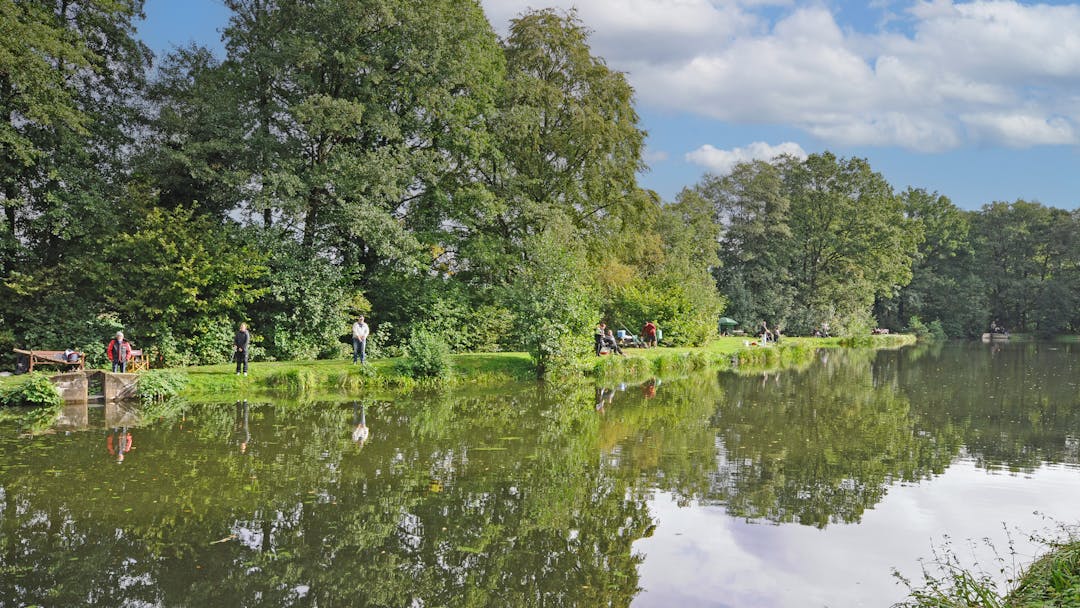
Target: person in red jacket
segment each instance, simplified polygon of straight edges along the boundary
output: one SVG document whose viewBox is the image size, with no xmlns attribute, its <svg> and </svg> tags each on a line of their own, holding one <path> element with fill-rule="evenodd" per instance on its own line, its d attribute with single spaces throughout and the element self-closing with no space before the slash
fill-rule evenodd
<svg viewBox="0 0 1080 608">
<path fill-rule="evenodd" d="M 108 344 L 107 351 L 107 355 L 112 364 L 112 372 L 126 373 L 126 364 L 132 357 L 132 351 L 130 343 L 124 340 L 123 332 L 118 331 L 115 338 Z"/>
</svg>

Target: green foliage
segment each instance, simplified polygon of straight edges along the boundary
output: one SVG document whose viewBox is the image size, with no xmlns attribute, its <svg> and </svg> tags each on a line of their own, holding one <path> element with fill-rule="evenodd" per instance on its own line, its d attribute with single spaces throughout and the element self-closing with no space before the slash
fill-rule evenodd
<svg viewBox="0 0 1080 608">
<path fill-rule="evenodd" d="M 923 323 L 921 319 L 917 316 L 912 316 L 905 332 L 913 335 L 920 341 L 940 341 L 948 338 L 939 319 L 927 324 Z"/>
<path fill-rule="evenodd" d="M 1026 570 L 1019 582 L 1006 598 L 1009 606 L 1021 608 L 1048 606 L 1067 608 L 1075 608 L 1080 606 L 1080 542 L 1075 539 L 1075 529 L 1069 540 L 1052 543 L 1050 552 L 1040 558 Z"/>
<path fill-rule="evenodd" d="M 1080 316 L 1076 312 L 1080 303 L 1080 241 L 1076 237 L 1080 224 L 1080 214 L 1020 200 L 1010 204 L 999 202 L 984 206 L 972 219 L 972 233 L 979 275 L 986 286 L 989 303 L 989 314 L 984 323 L 994 320 L 1012 331 L 1024 331 L 1049 336 L 1080 327 Z"/>
<path fill-rule="evenodd" d="M 402 364 L 403 369 L 407 375 L 415 379 L 426 378 L 445 378 L 449 376 L 453 368 L 450 349 L 445 340 L 437 333 L 424 327 L 419 327 L 413 330 L 407 345 L 407 354 Z"/>
<path fill-rule="evenodd" d="M 318 376 L 312 371 L 308 369 L 301 368 L 299 369 L 292 369 L 281 372 L 273 373 L 266 378 L 267 385 L 289 392 L 297 394 L 302 394 L 311 392 L 320 387 Z"/>
<path fill-rule="evenodd" d="M 250 229 L 251 235 L 263 251 L 268 252 L 267 274 L 259 278 L 259 290 L 262 294 L 246 311 L 254 336 L 261 337 L 261 345 L 268 360 L 287 360 L 342 357 L 349 347 L 339 342 L 339 336 L 350 329 L 355 307 L 365 305 L 364 295 L 350 292 L 342 270 L 326 258 L 302 247 L 284 231 Z"/>
<path fill-rule="evenodd" d="M 189 384 L 189 378 L 186 372 L 172 369 L 153 369 L 140 374 L 137 381 L 137 393 L 144 402 L 163 401 L 180 393 Z"/>
<path fill-rule="evenodd" d="M 729 305 L 725 313 L 738 321 L 745 327 L 758 327 L 763 319 L 770 321 L 772 325 L 786 325 L 793 313 L 795 292 L 792 261 L 794 250 L 793 234 L 790 225 L 790 194 L 783 189 L 781 165 L 756 161 L 737 165 L 728 176 L 707 175 L 693 190 L 680 195 L 684 197 L 697 196 L 712 204 L 716 217 L 726 219 L 719 246 L 720 263 L 714 269 L 719 289 L 727 297 Z"/>
<path fill-rule="evenodd" d="M 498 201 L 511 206 L 510 212 L 496 215 L 493 219 L 512 221 L 517 232 L 543 225 L 545 216 L 556 212 L 570 220 L 584 238 L 609 214 L 629 202 L 628 196 L 636 190 L 634 173 L 641 168 L 641 150 L 644 137 L 633 104 L 633 91 L 622 73 L 609 69 L 602 59 L 591 54 L 587 30 L 574 13 L 560 14 L 551 8 L 528 12 L 511 21 L 509 37 L 505 40 L 506 78 L 492 130 L 496 149 L 491 151 L 493 172 L 488 173 L 487 184 Z"/>
<path fill-rule="evenodd" d="M 865 327 L 877 325 L 868 317 L 876 297 L 889 297 L 911 280 L 911 265 L 921 238 L 920 226 L 906 218 L 900 199 L 893 194 L 891 186 L 862 159 L 840 159 L 830 153 L 811 155 L 802 161 L 789 157 L 740 165 L 726 178 L 709 176 L 695 189 L 714 206 L 716 217 L 727 220 L 721 239 L 721 265 L 716 272 L 720 289 L 733 303 L 729 312 L 746 327 L 754 327 L 764 320 L 787 329 L 789 333 L 809 334 L 826 322 L 835 332 L 856 335 Z"/>
<path fill-rule="evenodd" d="M 46 374 L 35 372 L 22 381 L 5 387 L 0 392 L 0 405 L 9 406 L 37 406 L 50 408 L 62 405 L 62 399 L 58 390 Z"/>
<path fill-rule="evenodd" d="M 167 348 L 160 351 L 164 357 L 178 356 L 182 362 L 215 363 L 226 361 L 231 351 L 232 318 L 244 318 L 245 308 L 265 291 L 257 283 L 266 273 L 265 256 L 255 249 L 243 230 L 233 225 L 223 225 L 191 208 L 178 207 L 174 209 L 152 208 L 144 210 L 134 229 L 120 234 L 109 242 L 104 253 L 107 264 L 95 278 L 103 300 L 131 327 L 137 328 L 132 334 L 155 343 L 159 336 Z M 178 363 L 167 359 L 166 364 Z"/>
<path fill-rule="evenodd" d="M 520 269 L 507 291 L 507 302 L 515 317 L 515 335 L 532 357 L 539 378 L 576 369 L 577 361 L 589 352 L 591 344 L 591 328 L 596 318 L 593 295 L 586 284 L 586 270 L 580 255 L 575 255 L 574 244 L 563 240 L 555 226 L 526 240 L 526 248 L 529 253 L 527 264 Z"/>
<path fill-rule="evenodd" d="M 69 348 L 83 352 L 88 366 L 101 366 L 107 363 L 105 347 L 116 331 L 126 329 L 116 315 L 101 311 L 101 303 L 93 298 L 94 288 L 84 280 L 73 276 L 70 268 L 54 269 L 41 268 L 29 272 L 13 271 L 0 286 L 0 318 L 5 319 L 13 329 L 10 346 L 2 349 L 0 356 L 13 361 L 11 347 L 47 350 L 64 350 Z M 129 337 L 139 339 L 134 334 Z"/>
<path fill-rule="evenodd" d="M 606 315 L 614 326 L 619 326 L 624 322 L 631 323 L 627 330 L 637 335 L 647 321 L 654 320 L 663 332 L 665 346 L 701 346 L 716 335 L 716 320 L 723 309 L 723 302 L 716 291 L 715 284 L 705 269 L 685 267 L 682 272 L 673 271 L 648 279 L 639 279 L 617 290 L 610 304 Z"/>
</svg>

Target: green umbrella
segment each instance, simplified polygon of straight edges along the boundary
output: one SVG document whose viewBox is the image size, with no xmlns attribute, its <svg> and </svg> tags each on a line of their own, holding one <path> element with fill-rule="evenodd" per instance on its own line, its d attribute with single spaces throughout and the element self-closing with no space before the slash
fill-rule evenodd
<svg viewBox="0 0 1080 608">
<path fill-rule="evenodd" d="M 721 317 L 719 320 L 719 325 L 728 325 L 732 326 L 739 325 L 737 321 L 728 317 Z"/>
</svg>

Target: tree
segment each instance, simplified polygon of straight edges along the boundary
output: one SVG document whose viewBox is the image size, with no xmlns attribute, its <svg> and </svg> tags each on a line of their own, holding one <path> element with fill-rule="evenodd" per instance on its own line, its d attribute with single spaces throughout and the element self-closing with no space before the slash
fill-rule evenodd
<svg viewBox="0 0 1080 608">
<path fill-rule="evenodd" d="M 1070 327 L 1075 291 L 1077 266 L 1080 262 L 1075 239 L 1078 226 L 1075 215 L 1065 211 L 1046 207 L 1038 203 L 1020 200 L 1013 203 L 996 202 L 985 206 L 973 218 L 972 229 L 980 273 L 988 289 L 991 317 L 1008 328 L 1018 331 L 1031 331 L 1046 335 L 1058 333 Z"/>
<path fill-rule="evenodd" d="M 901 202 L 881 175 L 872 171 L 868 163 L 861 159 L 839 159 L 831 153 L 810 155 L 803 163 L 788 159 L 782 163 L 785 189 L 791 204 L 790 224 L 794 240 L 792 275 L 796 296 L 796 330 L 808 331 L 824 320 L 839 329 L 855 330 L 872 322 L 869 315 L 875 296 L 890 297 L 911 280 L 911 265 L 920 238 L 919 226 L 905 217 Z"/>
<path fill-rule="evenodd" d="M 477 194 L 452 217 L 462 227 L 461 252 L 496 265 L 469 265 L 470 274 L 481 274 L 485 282 L 505 282 L 513 276 L 527 236 L 541 233 L 549 223 L 567 222 L 575 229 L 571 237 L 599 245 L 615 236 L 611 219 L 620 215 L 637 196 L 635 172 L 642 167 L 640 157 L 644 133 L 638 128 L 632 90 L 622 73 L 611 70 L 588 47 L 588 32 L 573 12 L 561 16 L 553 10 L 533 11 L 513 20 L 504 46 L 506 73 L 496 112 L 489 122 L 492 143 L 477 164 L 477 173 L 488 194 Z"/>
<path fill-rule="evenodd" d="M 734 317 L 745 327 L 757 327 L 765 319 L 782 328 L 792 315 L 795 297 L 791 266 L 795 245 L 790 225 L 790 202 L 784 190 L 781 172 L 777 165 L 761 161 L 737 164 L 729 175 L 723 176 L 707 175 L 693 191 L 712 205 L 716 219 L 722 227 L 719 243 L 719 263 L 714 271 L 719 289 L 729 300 L 727 314 Z"/>
<path fill-rule="evenodd" d="M 576 359 L 588 353 L 590 328 L 595 321 L 597 308 L 594 295 L 589 288 L 584 260 L 580 253 L 580 246 L 566 236 L 571 232 L 568 226 L 553 225 L 543 232 L 529 237 L 525 242 L 528 257 L 518 273 L 514 282 L 507 287 L 505 299 L 515 318 L 515 335 L 521 344 L 533 357 L 538 377 L 542 378 L 553 372 L 566 370 Z"/>
<path fill-rule="evenodd" d="M 976 271 L 970 232 L 970 215 L 957 208 L 947 197 L 921 189 L 910 188 L 900 195 L 908 219 L 919 224 L 923 237 L 912 270 L 912 281 L 892 299 L 878 298 L 876 309 L 879 322 L 898 331 L 907 328 L 913 316 L 927 322 L 939 321 L 947 335 L 956 337 L 975 336 L 982 333 L 987 323 L 988 312 L 983 284 Z"/>
<path fill-rule="evenodd" d="M 142 212 L 134 230 L 114 236 L 102 254 L 105 261 L 94 281 L 100 299 L 130 328 L 133 337 L 154 343 L 167 364 L 188 363 L 214 363 L 226 361 L 231 351 L 231 336 L 234 325 L 246 317 L 246 308 L 261 294 L 256 282 L 266 273 L 265 257 L 241 237 L 239 226 L 219 224 L 211 218 L 184 207 L 169 209 L 152 207 Z"/>
<path fill-rule="evenodd" d="M 150 57 L 148 49 L 134 37 L 134 22 L 141 16 L 142 0 L 69 0 L 54 2 L 0 0 L 0 120 L 0 277 L 3 281 L 0 339 L 18 336 L 18 345 L 51 344 L 63 349 L 75 345 L 96 354 L 102 349 L 94 342 L 115 325 L 93 296 L 94 286 L 88 282 L 84 267 L 93 265 L 103 243 L 124 226 L 124 205 L 132 177 L 127 161 L 141 118 L 140 101 Z"/>
</svg>

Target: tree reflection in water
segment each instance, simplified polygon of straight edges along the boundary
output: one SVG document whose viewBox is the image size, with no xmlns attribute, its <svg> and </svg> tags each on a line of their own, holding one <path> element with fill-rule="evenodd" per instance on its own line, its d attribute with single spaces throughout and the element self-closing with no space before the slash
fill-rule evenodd
<svg viewBox="0 0 1080 608">
<path fill-rule="evenodd" d="M 522 385 L 512 390 L 456 392 L 392 400 L 157 405 L 123 421 L 137 436 L 138 453 L 120 465 L 102 446 L 102 431 L 116 420 L 95 409 L 66 412 L 58 434 L 27 438 L 0 427 L 0 605 L 407 606 L 628 605 L 638 591 L 638 556 L 632 545 L 655 527 L 647 506 L 654 491 L 669 491 L 684 505 L 721 505 L 734 517 L 826 527 L 831 522 L 856 522 L 898 482 L 913 482 L 941 472 L 960 454 L 988 467 L 1031 468 L 1045 461 L 1076 462 L 1079 402 L 1064 378 L 1076 378 L 1076 354 L 1067 348 L 1009 346 L 995 354 L 958 347 L 893 352 L 829 351 L 809 370 L 752 375 L 710 374 L 637 386 Z M 354 436 L 361 423 L 372 437 L 359 443 Z"/>
</svg>

